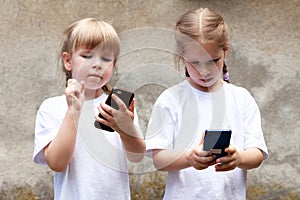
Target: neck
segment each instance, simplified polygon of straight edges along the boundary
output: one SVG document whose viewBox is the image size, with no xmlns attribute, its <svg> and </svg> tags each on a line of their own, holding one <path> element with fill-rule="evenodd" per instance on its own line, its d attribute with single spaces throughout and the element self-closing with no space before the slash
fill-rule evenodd
<svg viewBox="0 0 300 200">
<path fill-rule="evenodd" d="M 224 82 L 222 79 L 219 79 L 216 83 L 209 87 L 205 87 L 195 83 L 191 78 L 187 78 L 188 81 L 191 86 L 203 92 L 214 92 L 218 90 L 223 86 Z"/>
<path fill-rule="evenodd" d="M 85 89 L 85 100 L 90 100 L 95 99 L 102 95 L 102 92 L 103 94 L 101 87 L 100 89 L 94 90 Z"/>
</svg>

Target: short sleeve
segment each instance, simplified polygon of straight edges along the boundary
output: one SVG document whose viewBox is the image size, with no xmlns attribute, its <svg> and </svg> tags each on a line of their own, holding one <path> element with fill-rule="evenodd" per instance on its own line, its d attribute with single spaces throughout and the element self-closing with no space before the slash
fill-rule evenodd
<svg viewBox="0 0 300 200">
<path fill-rule="evenodd" d="M 171 112 L 172 108 L 159 102 L 164 102 L 161 96 L 155 104 L 154 104 L 150 118 L 146 134 L 146 147 L 148 152 L 148 150 L 157 149 L 172 149 L 174 146 L 174 138 L 176 120 L 175 114 Z"/>
<path fill-rule="evenodd" d="M 44 156 L 44 149 L 55 137 L 60 127 L 60 124 L 57 118 L 56 119 L 54 115 L 54 111 L 53 107 L 51 110 L 51 103 L 47 100 L 42 103 L 42 104 L 39 109 L 36 116 L 35 131 L 34 149 L 33 156 L 33 160 L 35 163 L 42 164 L 46 164 L 46 162 Z"/>
<path fill-rule="evenodd" d="M 251 148 L 249 147 L 254 147 L 258 148 L 262 151 L 264 155 L 264 159 L 268 157 L 268 152 L 263 133 L 261 125 L 261 117 L 259 108 L 254 98 L 247 92 L 248 99 L 246 102 L 245 100 L 246 104 L 244 107 L 245 109 L 243 113 L 243 118 L 245 134 L 244 139 L 244 149 Z"/>
</svg>

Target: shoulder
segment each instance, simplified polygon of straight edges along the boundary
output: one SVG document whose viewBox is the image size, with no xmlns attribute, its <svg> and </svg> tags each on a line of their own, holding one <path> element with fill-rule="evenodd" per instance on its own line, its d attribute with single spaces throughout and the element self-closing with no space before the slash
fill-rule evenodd
<svg viewBox="0 0 300 200">
<path fill-rule="evenodd" d="M 155 104 L 158 105 L 169 107 L 177 106 L 180 102 L 181 97 L 184 96 L 187 91 L 187 83 L 184 81 L 182 82 L 164 90 L 161 94 L 157 99 Z"/>
<path fill-rule="evenodd" d="M 246 88 L 239 86 L 229 83 L 225 83 L 225 89 L 226 89 L 233 92 L 242 93 L 248 93 L 248 90 Z"/>
<path fill-rule="evenodd" d="M 44 100 L 41 104 L 39 108 L 39 111 L 44 110 L 48 110 L 59 109 L 63 108 L 68 105 L 67 104 L 65 95 L 60 95 L 62 96 L 58 96 L 50 97 Z"/>
<path fill-rule="evenodd" d="M 225 85 L 225 89 L 227 93 L 234 95 L 238 98 L 253 98 L 249 91 L 246 88 L 232 84 L 230 84 L 226 83 Z"/>
<path fill-rule="evenodd" d="M 52 104 L 61 103 L 66 101 L 65 95 L 60 95 L 62 96 L 58 96 L 50 97 L 46 99 L 42 102 L 42 106 L 44 104 Z"/>
<path fill-rule="evenodd" d="M 255 99 L 251 93 L 245 88 L 240 86 L 238 86 L 231 84 L 227 84 L 225 85 L 226 95 L 227 96 L 226 98 L 230 99 L 233 103 L 241 108 L 245 109 L 251 107 L 257 107 L 257 103 Z"/>
</svg>

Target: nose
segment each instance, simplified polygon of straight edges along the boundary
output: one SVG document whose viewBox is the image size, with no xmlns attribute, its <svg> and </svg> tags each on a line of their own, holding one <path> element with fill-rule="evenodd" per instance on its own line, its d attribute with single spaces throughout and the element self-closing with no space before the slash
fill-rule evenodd
<svg viewBox="0 0 300 200">
<path fill-rule="evenodd" d="M 101 63 L 100 59 L 97 58 L 93 60 L 92 64 L 92 68 L 95 68 L 97 70 L 101 70 L 102 66 L 101 68 Z"/>
<path fill-rule="evenodd" d="M 204 65 L 206 64 L 202 64 L 196 68 L 199 73 L 203 76 L 206 76 L 210 74 L 210 69 L 206 66 Z"/>
</svg>

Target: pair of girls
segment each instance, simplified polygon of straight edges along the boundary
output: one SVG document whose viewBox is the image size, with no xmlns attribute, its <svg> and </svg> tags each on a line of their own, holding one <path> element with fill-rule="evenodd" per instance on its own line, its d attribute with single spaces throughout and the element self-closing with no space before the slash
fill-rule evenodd
<svg viewBox="0 0 300 200">
<path fill-rule="evenodd" d="M 247 90 L 228 83 L 228 74 L 225 63 L 229 45 L 227 24 L 219 14 L 207 8 L 200 8 L 186 13 L 177 21 L 175 33 L 178 65 L 184 65 L 186 72 L 186 80 L 164 91 L 154 104 L 147 131 L 145 141 L 142 137 L 133 105 L 128 108 L 116 95 L 111 96 L 118 104 L 119 110 L 103 104 L 110 90 L 108 83 L 113 73 L 120 49 L 120 43 L 116 32 L 110 25 L 101 20 L 88 18 L 76 22 L 68 27 L 65 31 L 61 50 L 62 68 L 66 75 L 67 86 L 64 95 L 47 99 L 42 103 L 37 114 L 35 133 L 34 162 L 45 164 L 55 171 L 54 180 L 55 199 L 130 199 L 130 194 L 126 159 L 135 162 L 142 161 L 145 151 L 152 152 L 154 166 L 160 170 L 168 171 L 164 199 L 245 199 L 246 170 L 258 167 L 268 155 L 260 122 L 260 111 L 255 101 Z M 207 129 L 232 129 L 231 145 L 226 150 L 228 156 L 216 159 L 211 153 L 203 150 L 203 132 Z M 116 132 L 109 132 L 92 127 L 94 119 L 113 128 Z M 105 119 L 97 117 L 99 112 Z"/>
</svg>

